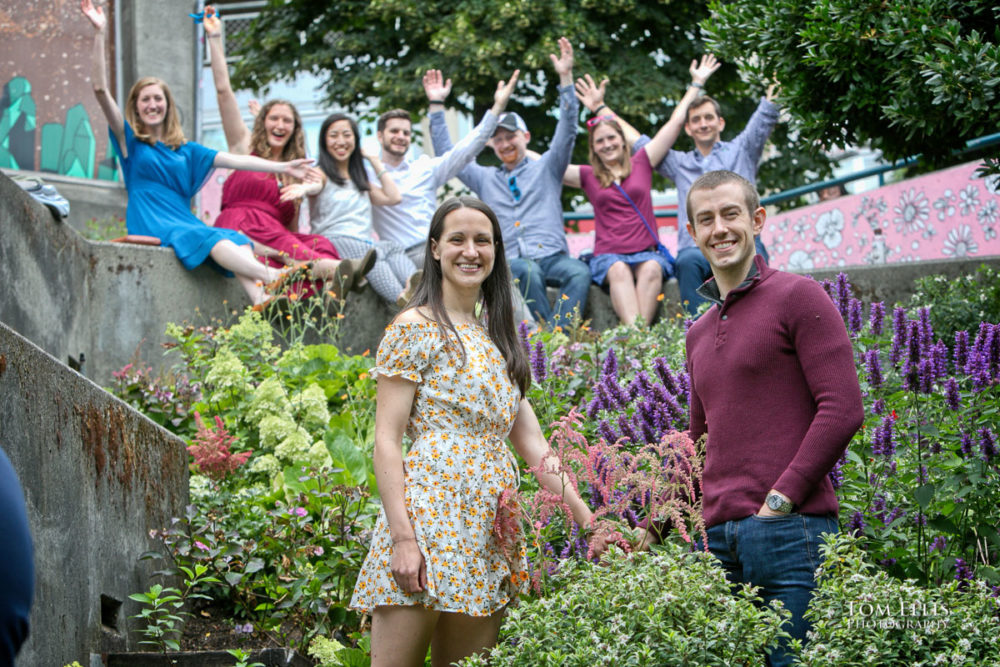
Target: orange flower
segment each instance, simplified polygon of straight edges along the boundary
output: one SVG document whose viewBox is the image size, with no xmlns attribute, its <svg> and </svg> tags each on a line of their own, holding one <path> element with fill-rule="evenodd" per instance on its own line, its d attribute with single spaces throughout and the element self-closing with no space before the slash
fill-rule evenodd
<svg viewBox="0 0 1000 667">
<path fill-rule="evenodd" d="M 660 293 L 657 297 L 657 301 L 660 302 L 661 302 L 664 300 L 665 296 L 663 293 Z"/>
</svg>

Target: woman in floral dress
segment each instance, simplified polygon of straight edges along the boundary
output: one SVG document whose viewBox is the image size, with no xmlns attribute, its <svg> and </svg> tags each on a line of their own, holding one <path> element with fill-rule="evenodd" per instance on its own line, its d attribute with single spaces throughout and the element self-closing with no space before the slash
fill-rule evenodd
<svg viewBox="0 0 1000 667">
<path fill-rule="evenodd" d="M 510 540 L 494 533 L 494 521 L 519 483 L 515 460 L 505 441 L 507 437 L 531 469 L 544 469 L 539 482 L 566 502 L 578 524 L 589 528 L 593 516 L 574 488 L 559 471 L 531 407 L 523 395 L 530 381 L 529 363 L 514 328 L 510 277 L 496 215 L 478 199 L 465 197 L 445 201 L 432 218 L 425 258 L 425 276 L 408 307 L 390 324 L 381 343 L 373 374 L 378 380 L 374 463 L 383 509 L 350 606 L 372 614 L 372 666 L 422 665 L 430 644 L 433 664 L 444 666 L 495 645 L 505 607 L 521 591 L 528 578 L 520 528 Z M 413 441 L 404 458 L 402 445 L 404 433 Z"/>
</svg>

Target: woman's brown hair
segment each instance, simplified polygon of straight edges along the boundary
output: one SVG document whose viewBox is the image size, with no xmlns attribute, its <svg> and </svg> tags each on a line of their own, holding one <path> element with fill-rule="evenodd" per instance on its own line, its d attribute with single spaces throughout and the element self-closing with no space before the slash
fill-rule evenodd
<svg viewBox="0 0 1000 667">
<path fill-rule="evenodd" d="M 621 137 L 623 144 L 623 150 L 619 161 L 620 175 L 622 181 L 631 173 L 630 147 L 626 139 L 621 125 L 613 118 L 603 118 L 588 128 L 588 158 L 595 176 L 603 187 L 608 187 L 615 181 L 615 177 L 596 153 L 594 149 L 593 138 L 597 129 L 603 125 L 609 126 Z"/>
<path fill-rule="evenodd" d="M 156 77 L 143 77 L 133 85 L 128 95 L 125 107 L 125 116 L 126 120 L 132 128 L 136 138 L 150 145 L 154 145 L 156 141 L 149 133 L 145 125 L 140 119 L 137 109 L 138 98 L 142 90 L 151 85 L 158 85 L 163 92 L 167 105 L 164 117 L 164 129 L 161 141 L 175 150 L 187 142 L 181 126 L 175 102 L 169 87 L 163 80 Z"/>
</svg>

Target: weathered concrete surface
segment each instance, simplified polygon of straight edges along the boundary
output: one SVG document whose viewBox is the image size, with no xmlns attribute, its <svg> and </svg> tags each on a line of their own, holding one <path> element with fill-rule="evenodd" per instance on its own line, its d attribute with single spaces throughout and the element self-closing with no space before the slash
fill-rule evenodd
<svg viewBox="0 0 1000 667">
<path fill-rule="evenodd" d="M 0 323 L 0 444 L 10 457 L 24 488 L 36 559 L 36 587 L 29 639 L 17 662 L 24 667 L 65 665 L 75 660 L 88 665 L 88 655 L 113 650 L 138 650 L 138 637 L 130 631 L 140 607 L 127 595 L 149 589 L 152 561 L 136 562 L 141 554 L 158 546 L 149 536 L 149 530 L 167 526 L 172 516 L 181 516 L 187 501 L 188 459 L 183 442 Z"/>
<path fill-rule="evenodd" d="M 898 302 L 907 303 L 915 290 L 913 281 L 924 276 L 940 274 L 950 278 L 955 278 L 973 273 L 980 265 L 985 264 L 1000 271 L 1000 257 L 992 256 L 949 260 L 927 261 L 876 266 L 848 267 L 842 270 L 829 270 L 805 272 L 817 279 L 834 281 L 839 273 L 846 273 L 852 285 L 855 296 L 866 303 L 881 301 L 890 306 Z M 887 306 L 887 313 L 891 311 Z"/>
<path fill-rule="evenodd" d="M 207 266 L 188 273 L 169 249 L 89 242 L 64 223 L 57 222 L 45 207 L 35 201 L 5 176 L 0 176 L 0 285 L 0 320 L 66 364 L 68 357 L 78 358 L 82 352 L 86 358 L 85 373 L 100 383 L 109 383 L 113 372 L 129 361 L 138 351 L 140 357 L 158 367 L 163 362 L 161 349 L 166 323 L 191 320 L 198 325 L 228 317 L 232 308 L 240 308 L 248 302 L 237 281 L 224 279 Z"/>
<path fill-rule="evenodd" d="M 70 213 L 65 223 L 82 233 L 86 230 L 88 221 L 95 219 L 102 220 L 112 217 L 123 217 L 127 201 L 126 191 L 120 182 L 84 179 L 44 172 L 2 169 L 4 175 L 15 175 L 31 178 L 39 178 L 55 187 L 71 204 Z"/>
</svg>

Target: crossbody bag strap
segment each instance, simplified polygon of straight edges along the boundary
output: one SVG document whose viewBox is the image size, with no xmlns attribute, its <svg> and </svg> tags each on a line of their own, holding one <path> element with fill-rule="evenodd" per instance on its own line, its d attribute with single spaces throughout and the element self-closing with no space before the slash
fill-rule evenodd
<svg viewBox="0 0 1000 667">
<path fill-rule="evenodd" d="M 637 213 L 640 219 L 644 224 L 649 232 L 653 237 L 655 243 L 659 246 L 660 242 L 659 236 L 650 224 L 645 218 L 640 210 L 622 187 L 617 182 L 613 182 L 613 184 Z"/>
</svg>

